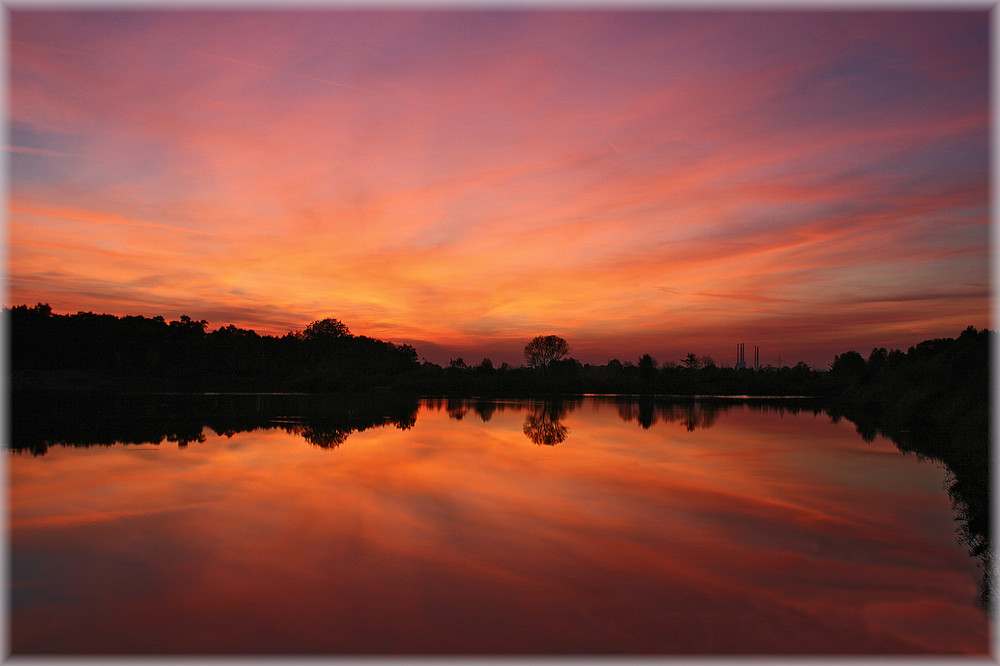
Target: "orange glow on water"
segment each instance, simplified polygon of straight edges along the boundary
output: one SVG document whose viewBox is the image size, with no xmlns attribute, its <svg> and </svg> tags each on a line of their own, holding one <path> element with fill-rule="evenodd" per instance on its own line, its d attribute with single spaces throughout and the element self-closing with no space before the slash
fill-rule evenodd
<svg viewBox="0 0 1000 666">
<path fill-rule="evenodd" d="M 10 502 L 16 597 L 12 638 L 15 653 L 59 645 L 71 651 L 306 652 L 511 653 L 590 652 L 678 654 L 983 653 L 987 646 L 987 618 L 974 604 L 976 567 L 953 539 L 955 526 L 940 467 L 903 456 L 888 441 L 862 442 L 848 423 L 831 424 L 826 417 L 730 409 L 690 431 L 682 408 L 667 420 L 661 412 L 647 430 L 619 417 L 616 406 L 587 401 L 559 417 L 569 434 L 557 446 L 536 446 L 522 432 L 530 407 L 502 404 L 485 423 L 476 412 L 425 404 L 411 430 L 373 429 L 353 434 L 336 449 L 318 448 L 286 432 L 259 430 L 192 444 L 78 449 L 50 448 L 43 458 L 11 457 Z"/>
</svg>

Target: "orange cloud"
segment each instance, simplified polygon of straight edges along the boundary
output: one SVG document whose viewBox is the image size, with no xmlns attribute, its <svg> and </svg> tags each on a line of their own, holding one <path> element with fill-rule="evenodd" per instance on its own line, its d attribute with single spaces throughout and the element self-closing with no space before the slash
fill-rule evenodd
<svg viewBox="0 0 1000 666">
<path fill-rule="evenodd" d="M 236 316 L 235 324 L 277 334 L 334 315 L 357 331 L 397 340 L 430 340 L 463 353 L 510 344 L 507 360 L 518 362 L 515 341 L 542 329 L 559 331 L 598 361 L 647 352 L 668 358 L 696 344 L 716 356 L 752 333 L 822 366 L 844 345 L 914 344 L 918 334 L 953 335 L 967 325 L 986 325 L 987 104 L 978 15 L 949 15 L 936 27 L 902 14 L 515 13 L 506 15 L 318 12 L 203 14 L 140 14 L 125 32 L 97 12 L 86 16 L 92 28 L 62 41 L 69 15 L 19 11 L 12 21 L 10 296 L 13 302 L 49 301 L 57 311 L 142 309 L 140 314 L 185 311 L 196 317 Z M 942 282 L 970 285 L 961 301 L 935 297 Z M 920 314 L 905 305 L 915 293 L 928 299 Z M 857 303 L 858 292 L 879 297 L 879 305 Z M 753 29 L 785 37 L 761 43 Z"/>
</svg>

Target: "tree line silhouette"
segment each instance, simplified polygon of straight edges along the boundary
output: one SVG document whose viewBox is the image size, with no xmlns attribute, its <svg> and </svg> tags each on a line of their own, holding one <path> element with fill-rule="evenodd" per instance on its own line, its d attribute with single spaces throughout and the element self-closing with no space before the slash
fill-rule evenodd
<svg viewBox="0 0 1000 666">
<path fill-rule="evenodd" d="M 180 391 L 272 391 L 331 392 L 384 389 L 428 395 L 607 394 L 814 396 L 865 411 L 878 410 L 887 421 L 942 420 L 966 427 L 969 410 L 985 414 L 988 403 L 988 348 L 992 332 L 968 327 L 959 337 L 925 341 L 906 351 L 875 348 L 866 359 L 855 350 L 836 355 L 828 370 L 816 370 L 801 362 L 793 366 L 753 368 L 720 367 L 709 357 L 690 353 L 678 361 L 659 363 L 648 353 L 633 361 L 613 359 L 604 365 L 585 364 L 571 357 L 568 342 L 557 335 L 537 336 L 524 347 L 525 366 L 495 365 L 488 357 L 473 365 L 458 357 L 444 366 L 420 360 L 414 347 L 352 334 L 345 324 L 334 317 L 312 322 L 305 329 L 280 336 L 262 335 L 230 325 L 208 332 L 208 322 L 184 316 L 169 322 L 162 317 L 118 316 L 85 312 L 58 316 L 45 304 L 3 308 L 9 335 L 10 378 L 13 391 L 41 389 Z"/>
<path fill-rule="evenodd" d="M 384 385 L 418 366 L 414 347 L 351 334 L 346 325 L 335 319 L 317 320 L 303 330 L 280 336 L 262 335 L 230 325 L 208 333 L 206 321 L 183 316 L 178 320 L 166 322 L 163 317 L 118 316 L 83 312 L 72 315 L 55 315 L 48 305 L 18 306 L 3 310 L 8 321 L 11 378 L 13 390 L 37 388 L 99 390 L 351 391 Z"/>
</svg>

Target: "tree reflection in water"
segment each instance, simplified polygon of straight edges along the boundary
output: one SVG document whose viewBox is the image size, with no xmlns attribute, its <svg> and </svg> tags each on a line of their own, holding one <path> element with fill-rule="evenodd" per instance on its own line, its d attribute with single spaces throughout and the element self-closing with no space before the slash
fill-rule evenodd
<svg viewBox="0 0 1000 666">
<path fill-rule="evenodd" d="M 823 409 L 808 400 L 768 399 L 754 399 L 718 397 L 693 399 L 646 395 L 605 395 L 586 397 L 596 403 L 616 406 L 619 417 L 627 423 L 635 422 L 645 430 L 658 423 L 676 423 L 690 431 L 713 426 L 721 412 L 735 405 L 744 405 L 752 410 L 797 413 L 804 410 L 817 413 Z M 511 410 L 519 412 L 527 410 L 523 427 L 524 434 L 533 442 L 540 445 L 554 445 L 565 441 L 570 429 L 560 421 L 583 404 L 583 396 L 564 396 L 546 399 L 514 399 L 498 400 L 479 398 L 433 398 L 422 401 L 428 408 L 439 411 L 444 409 L 451 419 L 461 421 L 472 411 L 485 423 L 490 421 L 495 413 Z"/>
<path fill-rule="evenodd" d="M 823 411 L 822 405 L 811 399 L 730 397 L 719 396 L 691 398 L 644 395 L 629 396 L 597 396 L 592 398 L 600 403 L 616 405 L 620 419 L 626 422 L 634 422 L 644 429 L 648 429 L 659 422 L 680 424 L 690 432 L 703 428 L 712 428 L 720 413 L 736 405 L 754 411 L 786 413 L 794 414 L 804 411 L 818 414 Z"/>
<path fill-rule="evenodd" d="M 310 444 L 324 448 L 335 448 L 344 443 L 352 433 L 387 426 L 405 430 L 415 425 L 418 403 L 416 397 L 379 394 L 334 395 L 330 394 L 148 394 L 116 395 L 50 394 L 46 395 L 15 395 L 11 402 L 11 450 L 43 456 L 50 446 L 84 447 L 123 444 L 159 444 L 164 441 L 175 442 L 181 447 L 206 441 L 205 428 L 227 437 L 255 430 L 279 429 L 300 436 Z"/>
<path fill-rule="evenodd" d="M 709 428 L 715 423 L 720 407 L 714 402 L 687 401 L 678 403 L 658 401 L 652 396 L 640 396 L 617 400 L 618 412 L 621 419 L 626 422 L 636 422 L 644 429 L 648 429 L 660 421 L 671 423 L 679 422 L 685 426 L 688 431 L 693 431 L 699 428 Z"/>
<path fill-rule="evenodd" d="M 526 408 L 530 410 L 525 418 L 522 430 L 526 437 L 537 445 L 553 446 L 566 440 L 570 430 L 560 421 L 571 411 L 577 408 L 583 401 L 579 398 L 569 398 L 541 401 L 534 401 L 528 404 Z"/>
<path fill-rule="evenodd" d="M 526 416 L 522 431 L 531 441 L 537 445 L 553 446 L 564 441 L 569 433 L 568 427 L 542 409 Z"/>
<path fill-rule="evenodd" d="M 975 558 L 981 571 L 980 604 L 987 609 L 996 609 L 996 592 L 993 585 L 994 561 L 991 534 L 991 474 L 989 418 L 985 413 L 970 409 L 967 417 L 956 427 L 949 428 L 939 424 L 906 427 L 887 425 L 880 414 L 857 410 L 845 415 L 841 410 L 834 409 L 827 411 L 834 422 L 845 418 L 853 423 L 858 434 L 863 440 L 870 443 L 880 436 L 890 439 L 902 453 L 915 455 L 920 459 L 939 460 L 947 470 L 947 490 L 956 513 L 958 541 L 966 545 L 970 555 Z"/>
<path fill-rule="evenodd" d="M 334 448 L 338 447 L 347 440 L 352 431 L 348 430 L 347 431 L 339 430 L 327 431 L 319 430 L 308 426 L 292 429 L 291 432 L 297 434 L 311 444 L 323 448 Z"/>
</svg>

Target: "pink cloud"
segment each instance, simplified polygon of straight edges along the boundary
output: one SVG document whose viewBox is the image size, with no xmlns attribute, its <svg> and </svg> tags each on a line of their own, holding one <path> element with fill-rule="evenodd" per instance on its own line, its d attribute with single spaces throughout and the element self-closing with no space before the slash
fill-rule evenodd
<svg viewBox="0 0 1000 666">
<path fill-rule="evenodd" d="M 130 32 L 116 31 L 92 13 L 94 31 L 57 42 L 41 31 L 67 35 L 67 16 L 15 16 L 12 118 L 19 133 L 14 154 L 15 254 L 28 247 L 27 210 L 75 210 L 78 217 L 132 222 L 120 244 L 153 263 L 199 277 L 182 291 L 134 296 L 175 308 L 182 298 L 210 311 L 248 313 L 239 324 L 260 329 L 252 310 L 287 313 L 269 321 L 337 315 L 359 330 L 474 348 L 544 327 L 586 337 L 579 349 L 608 348 L 612 340 L 678 337 L 686 330 L 719 331 L 716 344 L 742 330 L 791 325 L 794 318 L 835 320 L 844 335 L 862 313 L 850 301 L 860 283 L 885 284 L 887 326 L 904 310 L 887 306 L 893 294 L 927 293 L 943 274 L 960 282 L 985 283 L 984 265 L 977 258 L 962 272 L 957 257 L 984 257 L 986 182 L 974 160 L 938 180 L 926 165 L 937 150 L 967 151 L 988 123 L 979 94 L 951 94 L 976 74 L 973 49 L 943 30 L 933 43 L 956 54 L 929 82 L 921 78 L 927 61 L 916 38 L 929 28 L 893 15 L 761 15 L 748 22 L 727 14 L 512 14 L 490 24 L 462 14 L 275 14 L 270 23 L 252 12 L 219 15 L 205 24 L 196 13 L 140 15 Z M 851 85 L 886 73 L 838 65 L 866 48 L 876 63 L 900 64 L 917 85 L 943 87 L 945 101 L 900 107 L 893 115 L 881 100 L 860 116 L 847 112 L 861 89 Z M 985 304 L 940 302 L 929 319 L 957 330 L 985 312 Z M 137 284 L 147 272 L 126 261 L 103 269 L 78 266 L 77 277 Z M 16 300 L 45 300 L 46 278 L 39 272 L 31 288 L 22 274 L 11 293 Z M 209 244 L 164 238 L 171 228 L 218 234 Z M 76 233 L 80 250 L 109 251 L 115 240 Z M 788 41 L 761 43 L 754 29 L 787 31 Z M 467 29 L 435 42 L 426 37 L 462 20 Z M 75 171 L 63 162 L 79 154 L 100 165 Z M 47 180 L 33 176 L 42 167 L 67 175 Z M 642 21 L 662 22 L 665 32 L 643 30 Z M 343 38 L 310 42 L 325 29 Z M 71 299 L 71 285 L 48 285 Z"/>
</svg>

